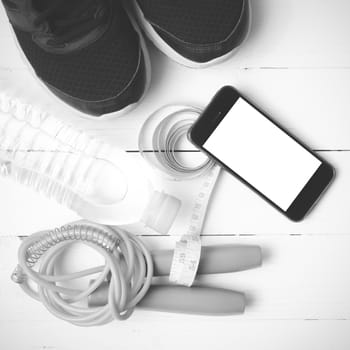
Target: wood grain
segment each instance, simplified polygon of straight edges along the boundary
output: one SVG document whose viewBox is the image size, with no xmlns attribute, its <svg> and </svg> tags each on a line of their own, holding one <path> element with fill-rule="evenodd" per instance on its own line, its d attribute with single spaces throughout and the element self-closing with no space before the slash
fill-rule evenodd
<svg viewBox="0 0 350 350">
<path fill-rule="evenodd" d="M 265 349 L 346 350 L 350 348 L 349 256 L 350 236 L 349 202 L 350 184 L 350 110 L 349 95 L 350 87 L 349 0 L 252 0 L 253 20 L 250 38 L 234 57 L 221 65 L 203 70 L 191 70 L 173 63 L 149 45 L 153 64 L 152 85 L 145 98 L 130 115 L 110 121 L 84 119 L 75 111 L 61 103 L 37 83 L 22 61 L 14 44 L 2 6 L 0 6 L 0 78 L 9 76 L 16 81 L 31 103 L 38 104 L 74 125 L 127 150 L 136 151 L 138 133 L 143 123 L 153 111 L 166 104 L 179 103 L 204 107 L 218 88 L 225 84 L 233 85 L 290 131 L 334 165 L 337 171 L 336 180 L 319 204 L 306 220 L 297 224 L 290 222 L 233 178 L 226 174 L 221 176 L 210 207 L 203 234 L 205 244 L 237 243 L 260 244 L 265 251 L 264 266 L 258 269 L 234 274 L 202 277 L 200 282 L 245 291 L 250 301 L 245 315 L 234 317 L 212 318 L 165 314 L 137 310 L 130 320 L 92 329 L 77 328 L 53 318 L 40 304 L 29 299 L 9 278 L 17 259 L 16 254 L 20 241 L 16 236 L 58 226 L 78 218 L 76 214 L 7 179 L 0 179 L 0 349 L 102 349 L 186 349 L 192 347 L 204 349 L 219 349 L 236 348 L 242 350 Z M 181 197 L 184 205 L 178 221 L 172 230 L 174 237 L 142 237 L 151 248 L 170 248 L 187 226 L 189 202 L 197 189 L 195 182 L 177 183 L 158 178 L 159 185 Z M 76 262 L 87 257 L 78 253 Z"/>
<path fill-rule="evenodd" d="M 247 299 L 247 308 L 244 315 L 227 317 L 228 320 L 350 320 L 350 302 L 348 296 L 350 292 L 350 277 L 347 271 L 350 261 L 348 250 L 350 240 L 349 236 L 334 234 L 320 236 L 307 235 L 301 236 L 286 235 L 277 237 L 265 235 L 250 237 L 207 237 L 203 238 L 203 244 L 208 245 L 231 243 L 232 244 L 259 244 L 263 250 L 263 266 L 252 270 L 229 274 L 207 275 L 199 277 L 200 284 L 220 287 L 245 292 Z M 1 287 L 1 308 L 0 321 L 22 321 L 35 322 L 52 321 L 54 317 L 39 303 L 27 297 L 17 285 L 8 279 L 17 263 L 16 252 L 20 243 L 19 238 L 1 238 L 1 255 L 6 263 L 0 267 L 1 280 L 5 282 Z M 90 266 L 100 262 L 91 252 L 83 249 L 74 248 L 74 258 L 68 264 L 64 264 L 64 268 L 72 269 L 77 268 L 88 261 Z M 142 237 L 150 249 L 169 249 L 174 246 L 177 237 Z M 158 313 L 153 313 L 155 323 L 159 323 L 158 328 L 161 334 L 163 329 L 167 328 L 166 320 L 181 319 L 177 315 Z M 150 317 L 148 312 L 136 310 L 133 322 L 146 322 Z M 205 321 L 205 317 L 192 316 L 192 320 L 200 322 Z M 223 321 L 226 317 L 216 319 Z"/>
<path fill-rule="evenodd" d="M 350 175 L 350 152 L 320 152 L 321 156 L 327 160 L 335 167 L 337 174 L 334 182 L 317 205 L 303 221 L 296 223 L 287 219 L 248 188 L 232 176 L 224 172 L 221 173 L 212 197 L 203 231 L 203 235 L 212 234 L 258 235 L 263 234 L 273 235 L 286 234 L 350 234 L 350 221 L 347 209 L 350 205 L 350 184 L 348 180 Z M 0 230 L 0 236 L 6 236 L 27 235 L 39 230 L 50 229 L 78 219 L 77 215 L 66 208 L 36 193 L 32 190 L 15 183 L 9 179 L 0 179 L 0 211 L 6 219 L 2 223 Z M 182 182 L 169 180 L 160 175 L 153 179 L 158 188 L 176 196 L 182 201 L 182 206 L 170 234 L 180 235 L 184 233 L 190 221 L 191 211 L 194 199 L 200 189 L 201 182 L 196 179 Z M 186 154 L 187 160 L 199 156 L 193 153 Z M 139 154 L 132 153 L 129 157 L 140 157 Z"/>
</svg>

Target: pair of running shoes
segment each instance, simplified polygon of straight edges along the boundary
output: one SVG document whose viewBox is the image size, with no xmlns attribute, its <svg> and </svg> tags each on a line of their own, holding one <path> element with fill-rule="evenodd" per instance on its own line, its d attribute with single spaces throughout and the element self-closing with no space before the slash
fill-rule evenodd
<svg viewBox="0 0 350 350">
<path fill-rule="evenodd" d="M 93 116 L 114 115 L 122 114 L 129 110 L 142 98 L 150 82 L 150 62 L 144 38 L 144 34 L 167 56 L 181 64 L 192 67 L 204 67 L 226 59 L 242 42 L 248 33 L 250 18 L 249 0 L 62 0 L 2 0 L 21 52 L 39 79 L 59 98 L 80 111 Z"/>
</svg>

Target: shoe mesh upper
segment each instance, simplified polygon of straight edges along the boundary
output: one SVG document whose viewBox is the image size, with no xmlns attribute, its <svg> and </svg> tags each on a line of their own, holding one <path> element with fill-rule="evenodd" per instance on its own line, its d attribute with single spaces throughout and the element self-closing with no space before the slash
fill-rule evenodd
<svg viewBox="0 0 350 350">
<path fill-rule="evenodd" d="M 129 84 L 135 73 L 139 63 L 141 54 L 138 36 L 118 1 L 113 1 L 112 10 L 113 14 L 111 24 L 105 33 L 92 44 L 78 51 L 67 54 L 55 54 L 44 51 L 31 39 L 33 34 L 14 29 L 21 47 L 39 77 L 45 82 L 64 93 L 79 99 L 90 101 L 97 101 L 107 99 L 117 95 Z M 130 96 L 131 100 L 137 100 L 139 96 Z M 143 64 L 139 65 L 144 68 Z"/>
<path fill-rule="evenodd" d="M 240 17 L 244 0 L 137 0 L 138 3 L 148 21 L 180 39 L 188 43 L 199 44 L 212 44 L 226 39 L 235 27 Z"/>
</svg>

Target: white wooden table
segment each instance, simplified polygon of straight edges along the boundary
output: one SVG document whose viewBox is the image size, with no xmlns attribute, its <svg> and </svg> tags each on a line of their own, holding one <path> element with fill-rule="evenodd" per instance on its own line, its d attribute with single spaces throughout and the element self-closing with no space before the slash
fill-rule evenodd
<svg viewBox="0 0 350 350">
<path fill-rule="evenodd" d="M 159 313 L 137 310 L 127 322 L 115 322 L 103 327 L 88 329 L 77 328 L 56 319 L 41 305 L 27 297 L 9 278 L 16 264 L 19 236 L 61 225 L 77 218 L 76 214 L 7 179 L 0 179 L 0 349 L 145 349 L 186 349 L 192 347 L 200 349 L 318 349 L 350 349 L 350 343 L 350 136 L 350 2 L 346 0 L 253 0 L 253 26 L 250 38 L 235 57 L 220 65 L 204 70 L 191 70 L 175 64 L 151 47 L 153 83 L 145 99 L 130 115 L 110 121 L 92 121 L 81 119 L 37 85 L 22 62 L 10 36 L 6 18 L 1 7 L 0 14 L 0 74 L 9 71 L 25 84 L 33 96 L 76 125 L 118 145 L 127 150 L 137 150 L 137 136 L 142 123 L 152 111 L 167 103 L 187 103 L 204 106 L 217 89 L 226 83 L 234 85 L 292 132 L 318 152 L 336 168 L 337 179 L 314 211 L 302 223 L 292 223 L 229 175 L 222 174 L 211 203 L 203 234 L 204 244 L 237 243 L 260 244 L 265 252 L 264 264 L 262 268 L 245 272 L 201 278 L 204 283 L 245 291 L 250 302 L 243 316 L 213 318 Z M 143 237 L 150 248 L 171 247 L 186 227 L 184 217 L 180 218 L 175 227 L 175 236 Z M 184 198 L 193 194 L 192 185 L 184 183 L 180 186 L 169 182 L 164 184 Z"/>
</svg>

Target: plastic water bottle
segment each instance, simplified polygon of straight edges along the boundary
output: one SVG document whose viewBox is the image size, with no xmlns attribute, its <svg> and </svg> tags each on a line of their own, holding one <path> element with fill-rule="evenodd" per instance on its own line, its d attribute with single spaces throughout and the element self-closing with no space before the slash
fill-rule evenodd
<svg viewBox="0 0 350 350">
<path fill-rule="evenodd" d="M 63 121 L 47 113 L 19 98 L 16 93 L 10 90 L 6 84 L 0 88 L 0 170 L 2 175 L 11 177 L 18 182 L 28 186 L 70 208 L 86 219 L 109 225 L 120 225 L 141 222 L 155 230 L 164 233 L 168 231 L 176 215 L 180 205 L 179 200 L 162 192 L 155 191 L 152 186 L 149 171 L 141 161 L 121 150 L 68 125 Z"/>
</svg>

